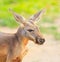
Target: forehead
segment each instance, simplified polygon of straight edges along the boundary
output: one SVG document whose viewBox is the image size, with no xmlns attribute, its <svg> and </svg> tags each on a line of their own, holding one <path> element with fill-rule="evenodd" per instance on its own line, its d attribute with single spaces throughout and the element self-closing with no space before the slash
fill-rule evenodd
<svg viewBox="0 0 60 62">
<path fill-rule="evenodd" d="M 30 23 L 29 23 L 24 27 L 28 29 L 31 28 L 29 29 L 34 29 L 38 28 L 37 25 Z"/>
</svg>

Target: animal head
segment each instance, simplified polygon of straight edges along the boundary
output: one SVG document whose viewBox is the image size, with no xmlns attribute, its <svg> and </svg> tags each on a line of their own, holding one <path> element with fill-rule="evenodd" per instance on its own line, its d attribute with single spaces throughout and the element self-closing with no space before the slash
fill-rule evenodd
<svg viewBox="0 0 60 62">
<path fill-rule="evenodd" d="M 18 14 L 12 10 L 10 8 L 10 10 L 14 16 L 17 22 L 24 24 L 23 25 L 22 29 L 23 27 L 22 31 L 22 35 L 26 38 L 33 41 L 35 43 L 40 45 L 44 43 L 45 41 L 45 40 L 40 32 L 38 27 L 35 25 L 35 20 L 36 22 L 38 18 L 39 19 L 44 12 L 44 10 L 42 10 L 38 12 L 29 18 L 27 22 L 26 19 L 22 16 Z"/>
</svg>

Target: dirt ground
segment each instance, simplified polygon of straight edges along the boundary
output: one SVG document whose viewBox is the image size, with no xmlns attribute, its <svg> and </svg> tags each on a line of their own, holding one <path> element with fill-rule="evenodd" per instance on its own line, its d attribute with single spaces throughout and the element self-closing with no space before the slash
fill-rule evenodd
<svg viewBox="0 0 60 62">
<path fill-rule="evenodd" d="M 23 62 L 60 62 L 60 41 L 57 41 L 53 39 L 55 38 L 51 35 L 45 35 L 44 33 L 44 36 L 46 40 L 44 44 L 42 45 L 37 45 L 35 44 L 31 41 L 30 40 L 27 46 L 29 50 L 28 51 L 27 55 L 23 58 Z M 16 32 L 16 30 L 15 29 L 3 28 L 0 27 L 0 31 L 5 32 Z"/>
</svg>

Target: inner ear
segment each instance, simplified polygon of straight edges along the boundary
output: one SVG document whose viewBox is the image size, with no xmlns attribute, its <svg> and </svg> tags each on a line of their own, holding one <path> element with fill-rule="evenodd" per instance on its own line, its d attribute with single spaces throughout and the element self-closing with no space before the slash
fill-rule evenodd
<svg viewBox="0 0 60 62">
<path fill-rule="evenodd" d="M 8 10 L 13 14 L 13 15 L 17 22 L 22 23 L 24 26 L 26 23 L 26 19 L 22 16 L 15 12 L 11 9 Z"/>
<path fill-rule="evenodd" d="M 30 23 L 34 23 L 36 21 L 41 18 L 42 14 L 46 11 L 44 9 L 38 12 L 32 16 L 30 17 L 29 21 Z"/>
</svg>

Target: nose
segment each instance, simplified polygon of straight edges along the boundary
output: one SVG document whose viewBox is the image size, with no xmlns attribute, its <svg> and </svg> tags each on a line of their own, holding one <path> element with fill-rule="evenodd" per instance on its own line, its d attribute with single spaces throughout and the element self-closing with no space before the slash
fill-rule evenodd
<svg viewBox="0 0 60 62">
<path fill-rule="evenodd" d="M 43 39 L 39 40 L 43 43 L 45 42 L 45 39 Z"/>
<path fill-rule="evenodd" d="M 36 38 L 36 43 L 42 45 L 45 41 L 45 39 L 43 38 Z"/>
</svg>

